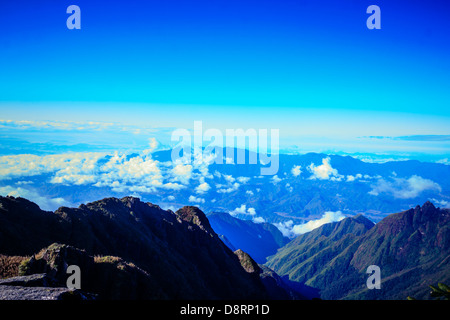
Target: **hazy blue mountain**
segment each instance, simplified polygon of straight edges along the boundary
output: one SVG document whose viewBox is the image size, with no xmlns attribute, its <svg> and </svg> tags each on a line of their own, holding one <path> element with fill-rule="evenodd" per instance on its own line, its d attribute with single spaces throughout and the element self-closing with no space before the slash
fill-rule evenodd
<svg viewBox="0 0 450 320">
<path fill-rule="evenodd" d="M 268 223 L 255 223 L 250 220 L 243 220 L 232 217 L 229 213 L 215 212 L 207 215 L 212 227 L 217 234 L 224 235 L 227 241 L 231 244 L 232 248 L 241 249 L 246 252 L 258 263 L 265 263 L 267 257 L 276 253 L 277 249 L 285 245 L 289 240 L 288 238 L 283 236 L 281 232 L 273 225 Z"/>
</svg>

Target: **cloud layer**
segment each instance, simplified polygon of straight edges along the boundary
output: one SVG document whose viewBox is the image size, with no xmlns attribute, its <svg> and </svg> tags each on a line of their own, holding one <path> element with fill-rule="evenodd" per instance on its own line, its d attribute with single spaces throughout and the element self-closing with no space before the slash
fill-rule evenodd
<svg viewBox="0 0 450 320">
<path fill-rule="evenodd" d="M 440 192 L 442 190 L 439 184 L 436 183 L 431 180 L 423 178 L 416 175 L 414 175 L 407 179 L 405 178 L 400 178 L 394 177 L 389 180 L 383 178 L 379 178 L 376 183 L 372 185 L 372 190 L 368 193 L 375 196 L 382 194 L 387 194 L 400 199 L 410 199 L 418 197 L 422 192 L 427 191 L 436 191 Z"/>
<path fill-rule="evenodd" d="M 323 214 L 321 218 L 309 221 L 303 224 L 298 224 L 294 225 L 293 221 L 291 220 L 274 224 L 282 233 L 286 237 L 293 238 L 297 236 L 311 231 L 327 223 L 335 222 L 340 221 L 345 218 L 341 211 L 331 212 L 333 211 L 328 211 Z"/>
</svg>

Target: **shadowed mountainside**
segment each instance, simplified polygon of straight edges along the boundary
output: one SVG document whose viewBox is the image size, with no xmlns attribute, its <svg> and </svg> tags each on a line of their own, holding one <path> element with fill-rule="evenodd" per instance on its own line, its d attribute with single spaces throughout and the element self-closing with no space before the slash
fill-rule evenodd
<svg viewBox="0 0 450 320">
<path fill-rule="evenodd" d="M 231 216 L 230 214 L 221 212 L 215 212 L 207 215 L 208 218 L 213 228 L 219 235 L 223 235 L 228 242 L 224 242 L 233 248 L 239 248 L 250 254 L 253 259 L 259 263 L 265 263 L 267 257 L 276 253 L 278 249 L 288 243 L 289 239 L 283 236 L 281 232 L 272 224 L 268 223 L 255 223 L 249 220 L 242 220 Z"/>
<path fill-rule="evenodd" d="M 257 277 L 244 270 L 238 256 L 223 243 L 211 227 L 204 213 L 196 207 L 184 207 L 175 212 L 163 210 L 159 207 L 150 203 L 143 203 L 138 198 L 126 197 L 121 199 L 107 198 L 74 208 L 61 207 L 54 212 L 41 211 L 36 204 L 22 198 L 0 197 L 0 253 L 4 256 L 31 256 L 55 243 L 66 245 L 83 251 L 88 260 L 96 256 L 98 266 L 103 261 L 110 262 L 101 269 L 109 269 L 113 277 L 99 276 L 99 272 L 91 272 L 92 267 L 85 267 L 86 279 L 91 284 L 83 286 L 97 293 L 102 293 L 98 287 L 106 285 L 108 281 L 112 282 L 109 287 L 119 291 L 135 283 L 143 283 L 144 287 L 137 290 L 137 294 L 127 296 L 104 293 L 99 298 L 183 299 L 260 299 L 277 298 L 261 280 L 263 273 L 259 272 Z M 125 269 L 130 271 L 121 276 L 117 274 L 117 269 Z M 35 272 L 47 272 L 41 265 Z M 28 258 L 24 264 L 33 265 Z M 290 294 L 285 293 L 279 298 L 284 298 Z M 137 282 L 136 277 L 146 279 Z M 58 273 L 65 272 L 62 266 Z M 116 266 L 120 261 L 121 267 Z"/>
</svg>

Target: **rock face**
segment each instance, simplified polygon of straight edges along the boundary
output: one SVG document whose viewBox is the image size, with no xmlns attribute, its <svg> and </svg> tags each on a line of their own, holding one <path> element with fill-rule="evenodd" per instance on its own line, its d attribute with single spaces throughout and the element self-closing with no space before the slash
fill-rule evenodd
<svg viewBox="0 0 450 320">
<path fill-rule="evenodd" d="M 198 208 L 194 206 L 186 206 L 176 211 L 176 214 L 180 220 L 190 223 L 195 225 L 207 233 L 209 233 L 213 236 L 216 235 L 209 222 L 205 214 Z"/>
<path fill-rule="evenodd" d="M 64 287 L 53 278 L 45 273 L 40 274 L 35 274 L 24 276 L 20 276 L 4 279 L 0 279 L 0 300 L 91 300 L 95 299 L 95 295 L 85 293 L 80 290 L 71 290 L 66 287 Z"/>
<path fill-rule="evenodd" d="M 0 285 L 30 287 L 57 287 L 58 283 L 46 273 L 40 274 L 35 274 L 23 276 L 18 276 L 4 279 L 0 279 Z"/>
<path fill-rule="evenodd" d="M 309 288 L 299 286 L 299 285 L 288 280 L 280 277 L 272 270 L 266 266 L 257 264 L 250 255 L 240 249 L 239 249 L 234 252 L 239 259 L 242 266 L 246 272 L 255 278 L 259 278 L 262 282 L 269 295 L 270 299 L 277 300 L 303 300 L 318 297 L 317 293 L 309 294 Z"/>
<path fill-rule="evenodd" d="M 36 287 L 30 287 L 14 286 L 0 285 L 0 300 L 63 300 L 68 297 L 72 294 L 70 290 L 66 288 L 58 288 Z M 79 300 L 83 300 L 81 296 Z"/>
<path fill-rule="evenodd" d="M 239 249 L 234 252 L 238 257 L 241 264 L 246 272 L 252 274 L 258 274 L 262 271 L 261 270 L 257 263 L 245 252 L 240 249 Z"/>
<path fill-rule="evenodd" d="M 90 273 L 94 266 L 94 261 L 93 257 L 87 255 L 85 251 L 70 246 L 55 243 L 44 249 L 37 254 L 32 256 L 29 260 L 25 260 L 21 265 L 19 269 L 19 273 L 26 275 L 40 274 L 41 273 L 46 275 L 48 286 L 66 286 L 66 281 L 68 276 L 67 271 L 68 266 L 73 265 L 78 265 L 85 275 Z M 85 283 L 82 283 L 82 287 L 86 287 Z"/>
<path fill-rule="evenodd" d="M 422 207 L 418 206 L 414 209 L 390 215 L 374 225 L 362 216 L 347 218 L 339 222 L 325 225 L 293 240 L 270 258 L 268 265 L 281 275 L 288 275 L 291 280 L 303 282 L 312 287 L 319 289 L 322 299 L 406 299 L 407 295 L 422 299 L 429 297 L 429 285 L 435 285 L 439 282 L 449 283 L 450 279 L 450 210 L 435 208 L 432 203 L 426 202 Z M 366 286 L 367 275 L 366 271 L 369 265 L 378 265 L 381 270 L 381 290 L 368 290 Z"/>
<path fill-rule="evenodd" d="M 204 213 L 195 207 L 184 207 L 176 212 L 166 211 L 155 205 L 141 202 L 138 198 L 126 197 L 121 199 L 109 198 L 82 205 L 78 208 L 70 208 L 62 207 L 54 212 L 41 211 L 35 204 L 23 198 L 0 197 L 0 254 L 32 257 L 21 265 L 20 270 L 26 275 L 40 273 L 46 273 L 60 283 L 67 279 L 66 269 L 69 264 L 80 265 L 82 290 L 97 294 L 99 299 L 267 299 L 273 296 L 264 285 L 260 277 L 251 275 L 242 267 L 238 257 L 223 243 L 211 227 Z"/>
</svg>

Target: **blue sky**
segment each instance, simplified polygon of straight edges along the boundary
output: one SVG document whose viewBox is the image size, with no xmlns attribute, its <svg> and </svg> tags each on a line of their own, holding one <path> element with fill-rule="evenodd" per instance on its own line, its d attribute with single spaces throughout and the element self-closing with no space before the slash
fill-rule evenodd
<svg viewBox="0 0 450 320">
<path fill-rule="evenodd" d="M 7 120 L 100 121 L 125 123 L 129 125 L 157 127 L 192 127 L 194 120 L 202 120 L 210 127 L 227 128 L 232 127 L 279 128 L 281 137 L 293 145 L 321 144 L 341 144 L 345 150 L 344 139 L 369 136 L 449 135 L 450 119 L 450 25 L 448 1 L 369 1 L 361 0 L 327 1 L 202 0 L 196 1 L 76 1 L 2 1 L 0 5 L 0 119 Z M 67 30 L 66 25 L 66 9 L 71 3 L 81 7 L 81 30 Z M 367 6 L 377 4 L 381 9 L 381 30 L 367 30 Z M 397 148 L 399 144 L 388 145 L 385 140 L 371 139 L 384 153 Z M 416 147 L 426 153 L 429 146 L 401 140 L 410 150 Z M 440 153 L 444 154 L 449 142 L 435 142 Z M 364 141 L 352 144 L 352 150 L 368 144 Z"/>
</svg>

